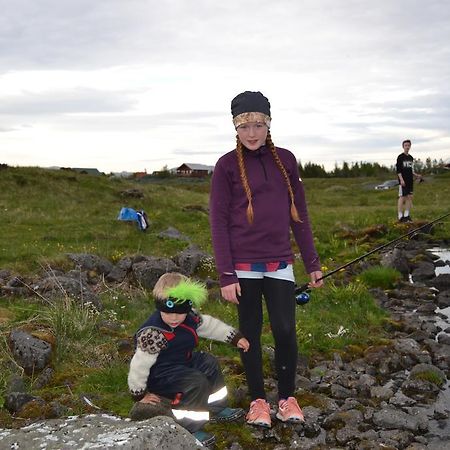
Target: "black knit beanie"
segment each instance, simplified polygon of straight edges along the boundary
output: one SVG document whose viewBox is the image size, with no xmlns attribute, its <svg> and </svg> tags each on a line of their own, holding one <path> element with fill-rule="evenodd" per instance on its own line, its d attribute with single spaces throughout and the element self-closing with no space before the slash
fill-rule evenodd
<svg viewBox="0 0 450 450">
<path fill-rule="evenodd" d="M 260 92 L 246 91 L 241 93 L 234 98 L 231 103 L 231 110 L 233 118 L 243 113 L 252 112 L 257 112 L 261 113 L 270 117 L 270 105 L 269 100 Z"/>
</svg>

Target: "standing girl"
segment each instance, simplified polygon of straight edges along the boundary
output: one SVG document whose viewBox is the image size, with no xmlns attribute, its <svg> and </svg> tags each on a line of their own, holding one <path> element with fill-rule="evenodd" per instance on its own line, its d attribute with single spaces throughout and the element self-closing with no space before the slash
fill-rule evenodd
<svg viewBox="0 0 450 450">
<path fill-rule="evenodd" d="M 322 286 L 320 261 L 314 246 L 312 233 L 308 217 L 303 185 L 299 177 L 296 158 L 290 151 L 274 146 L 269 132 L 271 119 L 269 100 L 259 92 L 246 91 L 235 97 L 230 105 L 237 136 L 236 149 L 222 156 L 216 164 L 212 180 L 210 203 L 211 231 L 217 269 L 219 273 L 222 297 L 228 301 L 237 304 L 240 330 L 250 343 L 249 351 L 241 354 L 247 380 L 251 402 L 247 418 L 248 423 L 265 427 L 271 427 L 270 409 L 265 394 L 260 341 L 263 321 L 262 296 L 265 300 L 275 344 L 275 362 L 278 381 L 278 405 L 277 418 L 284 422 L 296 422 L 304 420 L 302 412 L 294 396 L 297 358 L 293 262 L 294 257 L 290 241 L 291 228 L 307 271 L 310 275 L 312 288 Z"/>
</svg>

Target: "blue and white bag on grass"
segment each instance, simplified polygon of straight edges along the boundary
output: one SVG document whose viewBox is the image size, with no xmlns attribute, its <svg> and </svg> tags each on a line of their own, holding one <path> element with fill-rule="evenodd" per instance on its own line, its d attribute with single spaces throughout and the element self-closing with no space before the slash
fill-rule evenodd
<svg viewBox="0 0 450 450">
<path fill-rule="evenodd" d="M 145 231 L 149 228 L 149 223 L 147 215 L 144 210 L 137 211 L 132 208 L 126 207 L 122 207 L 116 220 L 129 221 L 135 221 L 141 231 Z"/>
</svg>

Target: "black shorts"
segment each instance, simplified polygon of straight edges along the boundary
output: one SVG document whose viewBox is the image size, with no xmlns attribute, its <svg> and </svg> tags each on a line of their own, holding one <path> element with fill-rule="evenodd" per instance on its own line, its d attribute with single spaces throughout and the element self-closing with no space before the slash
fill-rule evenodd
<svg viewBox="0 0 450 450">
<path fill-rule="evenodd" d="M 406 183 L 405 186 L 401 186 L 401 183 L 399 186 L 399 197 L 403 197 L 408 196 L 413 194 L 413 183 Z"/>
</svg>

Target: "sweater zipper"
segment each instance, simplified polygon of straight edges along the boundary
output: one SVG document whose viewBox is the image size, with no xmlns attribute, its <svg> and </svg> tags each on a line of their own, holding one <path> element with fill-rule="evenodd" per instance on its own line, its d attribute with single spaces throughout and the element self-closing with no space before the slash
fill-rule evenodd
<svg viewBox="0 0 450 450">
<path fill-rule="evenodd" d="M 260 154 L 258 154 L 258 158 L 262 167 L 264 174 L 265 181 L 269 180 L 268 179 L 266 169 L 264 164 L 262 160 L 262 155 Z"/>
</svg>

